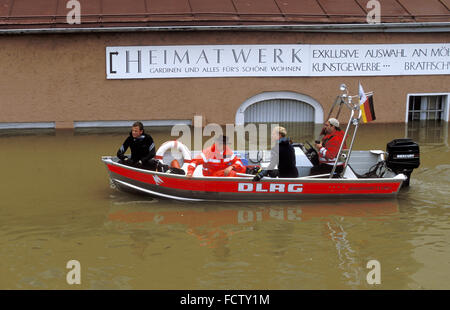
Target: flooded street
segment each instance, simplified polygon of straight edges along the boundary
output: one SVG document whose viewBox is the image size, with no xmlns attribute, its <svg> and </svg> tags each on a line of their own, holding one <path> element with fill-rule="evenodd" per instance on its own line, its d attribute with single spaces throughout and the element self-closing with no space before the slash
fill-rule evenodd
<svg viewBox="0 0 450 310">
<path fill-rule="evenodd" d="M 449 190 L 450 180 L 449 133 L 448 124 L 362 124 L 353 149 L 385 149 L 388 142 L 396 138 L 411 137 L 420 144 L 421 166 L 412 173 L 411 186 L 401 191 L 396 199 L 378 200 L 265 203 L 190 203 L 152 198 L 120 192 L 110 187 L 107 170 L 100 159 L 102 155 L 114 155 L 128 133 L 128 129 L 9 131 L 0 132 L 1 163 L 0 244 L 0 289 L 287 289 L 450 289 L 450 215 Z M 75 259 L 81 263 L 81 285 L 68 285 L 66 263 Z M 367 284 L 366 277 L 370 270 L 366 266 L 370 260 L 378 260 L 381 266 L 381 285 Z M 158 146 L 170 139 L 170 128 L 147 128 Z M 287 127 L 295 139 L 303 139 L 306 132 Z M 312 128 L 306 135 L 311 142 L 315 139 Z"/>
</svg>

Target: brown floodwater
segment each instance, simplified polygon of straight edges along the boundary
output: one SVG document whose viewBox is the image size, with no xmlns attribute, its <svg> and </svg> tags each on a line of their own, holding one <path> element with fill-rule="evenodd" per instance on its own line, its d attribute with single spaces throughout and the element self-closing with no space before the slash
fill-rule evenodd
<svg viewBox="0 0 450 310">
<path fill-rule="evenodd" d="M 167 200 L 120 192 L 110 187 L 107 171 L 100 159 L 101 155 L 114 155 L 128 133 L 128 129 L 107 129 L 66 131 L 38 130 L 0 131 L 1 166 L 0 239 L 0 289 L 294 289 L 450 289 L 450 206 L 449 199 L 450 169 L 448 123 L 415 123 L 390 125 L 370 124 L 361 126 L 354 149 L 385 149 L 386 143 L 395 138 L 412 137 L 420 144 L 421 166 L 413 172 L 410 188 L 404 189 L 395 199 L 377 200 L 268 203 L 190 203 Z M 81 285 L 68 285 L 66 263 L 75 259 L 81 264 Z M 365 267 L 370 260 L 379 260 L 381 269 L 381 285 L 367 284 L 366 277 L 371 270 Z M 158 146 L 170 138 L 170 128 L 147 128 Z M 314 129 L 292 125 L 288 128 L 294 137 L 313 139 Z"/>
</svg>

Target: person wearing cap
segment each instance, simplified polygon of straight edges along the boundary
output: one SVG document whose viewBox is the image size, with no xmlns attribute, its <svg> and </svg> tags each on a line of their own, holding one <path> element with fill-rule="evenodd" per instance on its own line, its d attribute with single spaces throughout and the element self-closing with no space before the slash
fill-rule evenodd
<svg viewBox="0 0 450 310">
<path fill-rule="evenodd" d="M 325 135 L 320 143 L 316 143 L 315 145 L 318 151 L 319 165 L 312 168 L 311 170 L 311 174 L 321 174 L 330 173 L 336 161 L 337 156 L 342 142 L 344 138 L 344 132 L 340 129 L 338 120 L 334 118 L 330 118 L 324 125 L 324 130 Z M 336 172 L 342 171 L 343 163 L 338 163 L 336 170 Z M 344 150 L 346 147 L 345 140 L 343 148 Z"/>
<path fill-rule="evenodd" d="M 117 157 L 120 159 L 120 163 L 133 166 L 151 169 L 155 168 L 156 161 L 152 159 L 156 154 L 155 145 L 152 137 L 144 132 L 144 125 L 140 122 L 135 122 L 132 126 L 131 131 L 120 148 L 117 153 Z M 131 150 L 131 157 L 129 158 L 124 154 L 129 147 Z"/>
<path fill-rule="evenodd" d="M 298 177 L 298 171 L 296 165 L 295 152 L 287 137 L 287 130 L 283 127 L 275 127 L 272 132 L 271 138 L 274 145 L 271 151 L 271 159 L 268 167 L 258 173 L 253 179 L 253 181 L 258 181 L 263 177 L 268 175 L 272 177 L 289 178 L 294 178 Z M 279 168 L 275 171 L 275 166 Z"/>
<path fill-rule="evenodd" d="M 237 155 L 235 155 L 228 145 L 228 138 L 221 135 L 211 147 L 204 149 L 199 155 L 194 158 L 188 168 L 187 176 L 191 178 L 197 166 L 202 165 L 202 172 L 204 176 L 229 177 L 236 177 L 238 173 L 245 173 L 246 169 Z"/>
</svg>

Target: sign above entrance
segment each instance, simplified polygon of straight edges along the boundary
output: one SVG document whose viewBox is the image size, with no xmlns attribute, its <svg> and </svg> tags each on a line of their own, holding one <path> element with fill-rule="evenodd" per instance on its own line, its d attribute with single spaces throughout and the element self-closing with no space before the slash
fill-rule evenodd
<svg viewBox="0 0 450 310">
<path fill-rule="evenodd" d="M 269 77 L 360 76 L 417 75 L 431 75 L 450 74 L 450 43 L 439 44 L 377 44 L 355 45 L 243 45 L 147 46 L 130 46 L 106 47 L 106 69 L 107 79 L 185 78 L 206 77 Z"/>
</svg>

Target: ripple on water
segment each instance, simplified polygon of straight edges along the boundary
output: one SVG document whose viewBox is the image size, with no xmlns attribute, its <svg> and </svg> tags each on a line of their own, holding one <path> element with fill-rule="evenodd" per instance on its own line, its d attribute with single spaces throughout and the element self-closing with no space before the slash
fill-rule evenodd
<svg viewBox="0 0 450 310">
<path fill-rule="evenodd" d="M 445 208 L 449 207 L 449 201 L 448 197 L 450 174 L 450 165 L 442 164 L 432 168 L 424 168 L 412 173 L 411 185 L 404 198 L 410 202 L 422 206 L 445 207 Z"/>
</svg>

